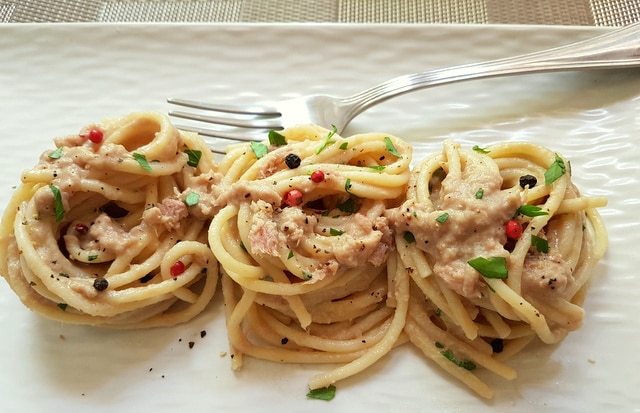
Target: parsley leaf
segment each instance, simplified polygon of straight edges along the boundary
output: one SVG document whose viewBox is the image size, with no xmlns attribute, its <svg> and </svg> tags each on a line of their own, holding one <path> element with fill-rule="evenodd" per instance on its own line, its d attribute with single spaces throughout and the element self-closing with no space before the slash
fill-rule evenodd
<svg viewBox="0 0 640 413">
<path fill-rule="evenodd" d="M 62 155 L 63 151 L 63 147 L 58 147 L 55 151 L 48 155 L 49 158 L 52 159 L 59 159 Z"/>
<path fill-rule="evenodd" d="M 468 264 L 476 270 L 483 276 L 487 278 L 502 279 L 508 279 L 508 270 L 505 257 L 491 257 L 487 258 L 481 257 L 477 257 L 468 261 Z"/>
<path fill-rule="evenodd" d="M 198 150 L 187 149 L 183 151 L 188 155 L 188 159 L 187 163 L 188 165 L 193 167 L 197 167 L 201 158 L 202 154 L 202 151 Z"/>
<path fill-rule="evenodd" d="M 475 196 L 475 198 L 478 199 L 482 199 L 484 195 L 484 190 L 481 188 L 480 188 L 476 191 Z"/>
<path fill-rule="evenodd" d="M 63 220 L 65 214 L 63 205 L 61 192 L 59 188 L 53 185 L 48 185 L 53 194 L 54 198 L 54 211 L 57 223 Z"/>
<path fill-rule="evenodd" d="M 436 221 L 441 224 L 447 221 L 449 217 L 449 214 L 445 212 L 436 218 Z"/>
<path fill-rule="evenodd" d="M 536 248 L 537 251 L 543 253 L 548 253 L 549 251 L 549 246 L 548 241 L 543 238 L 533 235 L 531 237 L 531 246 Z"/>
<path fill-rule="evenodd" d="M 384 141 L 386 149 L 389 153 L 399 158 L 402 158 L 402 155 L 399 154 L 392 141 L 390 137 L 384 137 Z"/>
<path fill-rule="evenodd" d="M 287 144 L 286 137 L 283 135 L 274 130 L 270 130 L 268 133 L 268 138 L 271 145 L 278 146 L 282 146 Z"/>
<path fill-rule="evenodd" d="M 472 149 L 477 152 L 483 154 L 487 154 L 491 152 L 477 145 L 474 145 Z"/>
<path fill-rule="evenodd" d="M 200 195 L 196 192 L 189 192 L 186 196 L 184 201 L 187 206 L 194 206 L 198 204 L 200 197 Z"/>
<path fill-rule="evenodd" d="M 477 365 L 470 360 L 464 359 L 459 359 L 455 356 L 451 350 L 444 350 L 440 352 L 443 356 L 458 366 L 470 371 L 476 369 Z"/>
<path fill-rule="evenodd" d="M 344 142 L 340 145 L 339 149 L 344 150 L 346 150 L 348 147 L 348 142 Z"/>
<path fill-rule="evenodd" d="M 355 201 L 351 198 L 350 198 L 345 201 L 337 206 L 338 209 L 343 212 L 350 214 L 352 214 L 356 212 L 356 205 Z"/>
<path fill-rule="evenodd" d="M 142 168 L 149 172 L 153 171 L 152 170 L 151 166 L 149 164 L 145 155 L 143 154 L 137 153 L 133 153 L 132 155 L 133 157 L 138 163 Z"/>
<path fill-rule="evenodd" d="M 352 184 L 350 178 L 347 178 L 345 182 L 344 188 L 347 193 L 351 195 L 356 196 L 356 195 L 351 192 Z"/>
<path fill-rule="evenodd" d="M 548 215 L 548 212 L 543 210 L 542 209 L 541 207 L 534 205 L 524 205 L 522 206 L 517 209 L 516 214 L 519 214 L 530 217 L 541 216 Z"/>
<path fill-rule="evenodd" d="M 566 166 L 562 158 L 556 154 L 554 162 L 551 165 L 545 172 L 544 176 L 545 178 L 545 185 L 549 186 L 563 175 L 566 173 Z"/>
<path fill-rule="evenodd" d="M 334 236 L 338 236 L 344 234 L 344 231 L 332 228 L 330 228 L 330 235 Z"/>
<path fill-rule="evenodd" d="M 268 152 L 268 147 L 264 143 L 252 141 L 250 144 L 251 149 L 257 158 L 259 159 L 266 155 Z"/>
<path fill-rule="evenodd" d="M 310 390 L 307 394 L 308 399 L 309 398 L 328 401 L 332 400 L 335 397 L 336 389 L 335 385 L 330 385 L 327 387 Z"/>
<path fill-rule="evenodd" d="M 373 166 L 368 166 L 366 167 L 374 170 L 380 172 L 386 169 L 386 166 L 380 165 L 371 165 Z"/>
<path fill-rule="evenodd" d="M 334 125 L 332 125 L 332 129 L 327 135 L 327 136 L 321 145 L 316 151 L 316 155 L 322 152 L 328 145 L 335 143 L 335 140 L 330 139 L 337 133 L 337 127 Z"/>
<path fill-rule="evenodd" d="M 415 243 L 415 237 L 413 233 L 409 231 L 405 231 L 403 237 L 405 241 L 409 244 Z"/>
</svg>

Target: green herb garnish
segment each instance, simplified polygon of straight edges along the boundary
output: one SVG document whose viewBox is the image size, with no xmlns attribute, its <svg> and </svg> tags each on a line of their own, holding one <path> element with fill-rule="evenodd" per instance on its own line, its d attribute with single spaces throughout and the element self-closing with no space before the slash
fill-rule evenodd
<svg viewBox="0 0 640 413">
<path fill-rule="evenodd" d="M 334 236 L 338 236 L 344 234 L 344 231 L 332 228 L 330 228 L 330 235 Z"/>
<path fill-rule="evenodd" d="M 282 146 L 287 144 L 286 137 L 283 135 L 274 130 L 270 130 L 268 133 L 268 138 L 271 145 L 278 146 Z"/>
<path fill-rule="evenodd" d="M 346 150 L 348 147 L 348 142 L 344 142 L 340 145 L 339 149 L 344 150 Z"/>
<path fill-rule="evenodd" d="M 198 150 L 187 149 L 183 151 L 188 155 L 188 159 L 187 163 L 188 165 L 193 167 L 197 167 L 201 158 L 202 154 L 202 151 Z"/>
<path fill-rule="evenodd" d="M 59 147 L 47 157 L 51 158 L 49 159 L 59 159 L 62 155 L 63 151 L 63 147 Z"/>
<path fill-rule="evenodd" d="M 152 171 L 150 164 L 149 164 L 145 155 L 138 153 L 133 153 L 132 155 L 133 157 L 138 163 L 142 168 L 150 172 Z"/>
<path fill-rule="evenodd" d="M 341 211 L 346 213 L 351 214 L 356 212 L 356 205 L 355 201 L 351 198 L 336 206 Z"/>
<path fill-rule="evenodd" d="M 53 194 L 54 198 L 54 211 L 57 223 L 63 220 L 65 214 L 63 205 L 61 192 L 59 188 L 53 185 L 48 185 Z"/>
<path fill-rule="evenodd" d="M 399 154 L 392 141 L 389 137 L 384 137 L 384 141 L 386 149 L 389 153 L 399 158 L 402 158 L 402 155 Z"/>
<path fill-rule="evenodd" d="M 524 205 L 520 207 L 519 207 L 516 213 L 530 217 L 541 216 L 548 215 L 548 212 L 543 210 L 541 207 L 534 205 Z"/>
<path fill-rule="evenodd" d="M 404 240 L 409 244 L 414 243 L 415 241 L 415 237 L 413 233 L 409 231 L 405 231 L 403 237 Z"/>
<path fill-rule="evenodd" d="M 334 125 L 332 125 L 332 129 L 327 135 L 327 136 L 321 145 L 316 151 L 316 155 L 322 152 L 328 145 L 335 143 L 335 140 L 330 139 L 337 133 L 337 127 Z"/>
<path fill-rule="evenodd" d="M 198 204 L 200 197 L 200 195 L 196 192 L 191 192 L 186 195 L 186 196 L 184 201 L 187 206 L 194 206 Z"/>
<path fill-rule="evenodd" d="M 545 185 L 549 186 L 563 175 L 566 173 L 566 166 L 562 158 L 556 154 L 554 162 L 551 165 L 545 172 L 544 176 L 545 178 Z"/>
<path fill-rule="evenodd" d="M 350 178 L 347 178 L 345 182 L 344 188 L 347 193 L 351 195 L 356 196 L 356 195 L 351 192 L 352 184 Z"/>
<path fill-rule="evenodd" d="M 259 142 L 252 141 L 250 144 L 251 149 L 257 158 L 258 159 L 262 158 L 262 157 L 268 153 L 268 146 L 263 143 Z"/>
<path fill-rule="evenodd" d="M 336 389 L 335 385 L 330 385 L 327 387 L 315 389 L 310 390 L 307 394 L 307 398 L 329 401 L 335 397 Z"/>
<path fill-rule="evenodd" d="M 474 145 L 472 149 L 476 152 L 483 154 L 487 154 L 491 152 L 477 145 Z"/>
<path fill-rule="evenodd" d="M 536 248 L 537 251 L 543 253 L 548 253 L 549 251 L 549 245 L 547 240 L 543 238 L 539 237 L 535 235 L 531 235 L 531 246 Z"/>
<path fill-rule="evenodd" d="M 483 276 L 487 278 L 500 279 L 508 279 L 508 270 L 506 260 L 504 257 L 491 257 L 487 258 L 481 257 L 477 257 L 468 261 L 468 264 L 476 270 Z"/>
<path fill-rule="evenodd" d="M 484 194 L 484 190 L 481 188 L 476 191 L 475 196 L 476 199 L 482 199 Z"/>
<path fill-rule="evenodd" d="M 443 356 L 458 366 L 470 371 L 476 369 L 477 365 L 470 360 L 464 359 L 457 359 L 451 350 L 444 350 L 440 352 Z"/>
<path fill-rule="evenodd" d="M 96 261 L 94 260 L 98 259 L 98 255 L 89 255 L 88 257 L 88 261 Z"/>
<path fill-rule="evenodd" d="M 449 214 L 445 212 L 436 218 L 436 221 L 441 224 L 447 221 L 450 215 Z"/>
<path fill-rule="evenodd" d="M 287 259 L 290 259 L 294 257 L 294 252 L 291 250 L 290 249 L 287 257 Z"/>
</svg>

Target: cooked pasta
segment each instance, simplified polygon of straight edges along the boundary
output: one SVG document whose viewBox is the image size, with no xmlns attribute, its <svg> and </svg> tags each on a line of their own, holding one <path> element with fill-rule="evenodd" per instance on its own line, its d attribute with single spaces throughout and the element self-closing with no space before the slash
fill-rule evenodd
<svg viewBox="0 0 640 413">
<path fill-rule="evenodd" d="M 582 305 L 592 269 L 607 249 L 607 234 L 595 208 L 606 205 L 606 199 L 582 197 L 571 181 L 570 166 L 562 157 L 550 150 L 531 143 L 503 143 L 486 148 L 464 149 L 452 141 L 446 141 L 442 152 L 425 159 L 413 169 L 405 203 L 389 213 L 397 233 L 404 233 L 397 245 L 399 259 L 413 280 L 406 331 L 411 341 L 439 365 L 484 397 L 492 397 L 492 390 L 472 373 L 478 365 L 508 379 L 515 378 L 515 370 L 502 363 L 536 337 L 545 343 L 558 343 L 568 332 L 579 328 L 583 317 Z"/>
<path fill-rule="evenodd" d="M 205 203 L 189 207 L 187 197 L 206 196 L 217 178 L 213 156 L 197 136 L 178 132 L 163 115 L 145 112 L 87 127 L 77 134 L 56 140 L 56 149 L 45 152 L 36 167 L 23 172 L 21 185 L 17 188 L 5 212 L 0 230 L 0 270 L 25 305 L 48 317 L 66 322 L 127 328 L 175 325 L 189 319 L 205 309 L 216 289 L 219 268 L 206 240 L 208 216 Z M 190 162 L 189 155 L 199 160 Z"/>
<path fill-rule="evenodd" d="M 570 164 L 557 153 L 533 143 L 513 142 L 466 150 L 453 141 L 444 141 L 443 150 L 417 162 L 413 170 L 411 145 L 396 137 L 376 132 L 345 137 L 311 124 L 269 133 L 268 140 L 232 145 L 218 163 L 199 136 L 176 130 L 163 114 L 143 112 L 83 128 L 78 134 L 55 140 L 56 149 L 45 152 L 36 167 L 26 170 L 5 212 L 0 229 L 0 272 L 27 307 L 59 321 L 122 328 L 168 326 L 187 321 L 206 309 L 214 295 L 220 277 L 233 370 L 242 368 L 244 355 L 276 362 L 330 364 L 339 366 L 310 378 L 309 389 L 322 389 L 366 369 L 396 347 L 411 342 L 431 360 L 483 397 L 492 397 L 493 390 L 474 373 L 479 366 L 509 380 L 517 373 L 505 362 L 535 339 L 551 345 L 582 325 L 584 300 L 592 270 L 607 248 L 607 234 L 596 208 L 606 205 L 606 198 L 582 196 L 571 180 Z"/>
<path fill-rule="evenodd" d="M 366 134 L 343 138 L 330 131 L 315 127 L 296 127 L 275 135 L 268 147 L 243 144 L 229 150 L 219 169 L 230 186 L 224 208 L 213 218 L 209 231 L 210 245 L 220 263 L 223 274 L 222 288 L 227 312 L 227 326 L 235 369 L 241 367 L 243 354 L 274 361 L 305 363 L 343 363 L 342 367 L 311 378 L 311 389 L 326 387 L 369 366 L 396 345 L 404 327 L 408 301 L 408 278 L 404 271 L 397 271 L 395 260 L 386 260 L 394 245 L 394 238 L 384 214 L 386 210 L 402 201 L 409 175 L 411 148 L 400 139 L 380 134 Z M 263 151 L 264 155 L 257 159 L 257 151 Z"/>
</svg>

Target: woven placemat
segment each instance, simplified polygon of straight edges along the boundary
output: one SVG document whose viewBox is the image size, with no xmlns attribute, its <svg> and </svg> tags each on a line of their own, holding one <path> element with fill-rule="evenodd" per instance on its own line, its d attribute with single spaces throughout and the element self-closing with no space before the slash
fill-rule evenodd
<svg viewBox="0 0 640 413">
<path fill-rule="evenodd" d="M 327 22 L 350 23 L 461 23 L 487 24 L 536 24 L 602 26 L 621 26 L 640 20 L 640 0 L 0 0 L 0 22 L 214 22 Z"/>
</svg>

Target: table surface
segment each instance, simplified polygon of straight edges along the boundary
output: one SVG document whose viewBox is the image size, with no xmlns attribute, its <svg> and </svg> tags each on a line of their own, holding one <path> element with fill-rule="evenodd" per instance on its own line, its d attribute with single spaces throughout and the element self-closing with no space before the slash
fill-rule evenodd
<svg viewBox="0 0 640 413">
<path fill-rule="evenodd" d="M 246 23 L 265 22 L 402 23 L 518 24 L 537 24 L 591 26 L 621 26 L 640 20 L 640 0 L 0 0 L 0 23 L 102 22 L 193 22 Z"/>
</svg>

